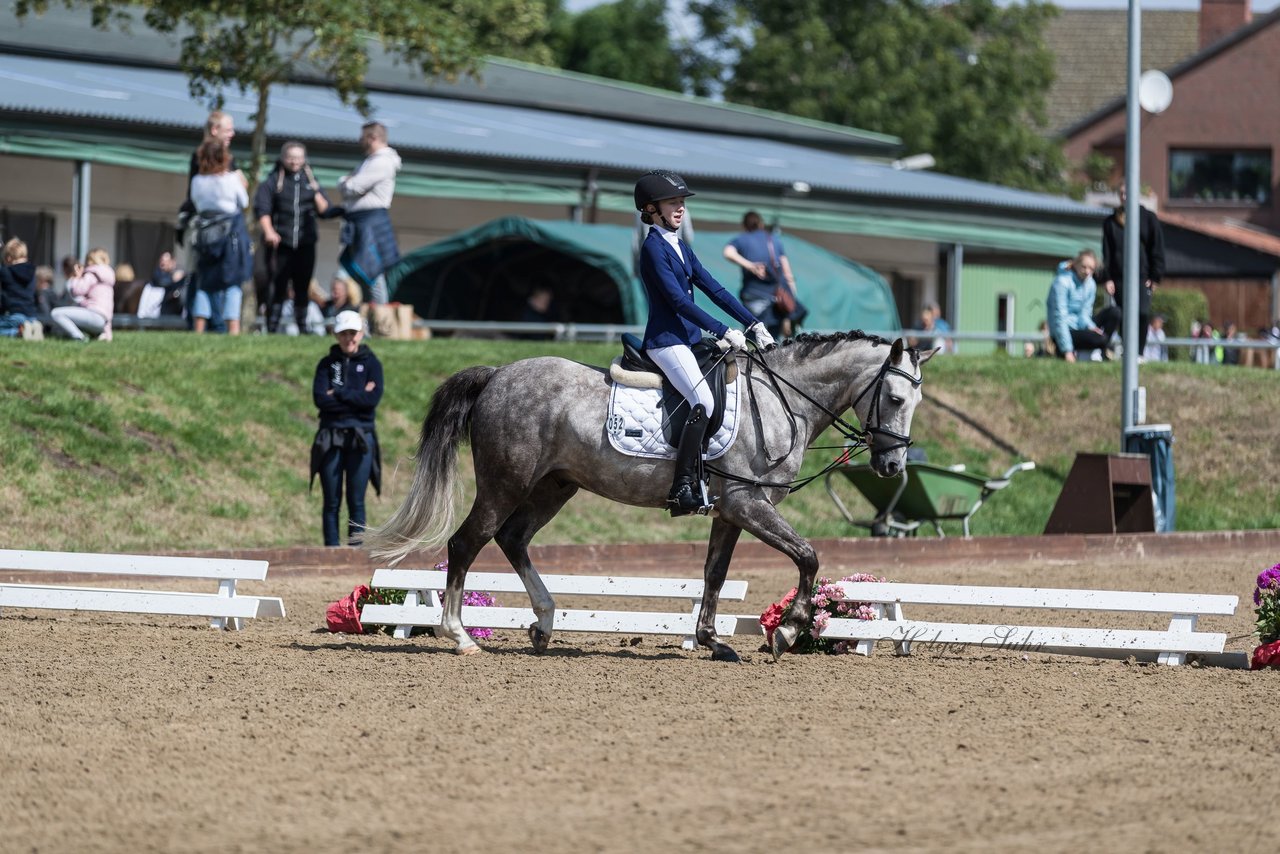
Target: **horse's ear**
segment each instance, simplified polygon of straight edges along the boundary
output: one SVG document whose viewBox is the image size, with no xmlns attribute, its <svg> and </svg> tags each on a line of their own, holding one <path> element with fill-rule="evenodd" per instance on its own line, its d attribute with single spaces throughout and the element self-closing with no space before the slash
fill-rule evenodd
<svg viewBox="0 0 1280 854">
<path fill-rule="evenodd" d="M 895 365 L 900 361 L 904 352 L 905 344 L 903 338 L 898 338 L 893 342 L 889 359 L 890 365 Z"/>
<path fill-rule="evenodd" d="M 917 364 L 922 365 L 938 353 L 941 352 L 942 347 L 937 347 L 920 353 L 917 360 Z"/>
</svg>

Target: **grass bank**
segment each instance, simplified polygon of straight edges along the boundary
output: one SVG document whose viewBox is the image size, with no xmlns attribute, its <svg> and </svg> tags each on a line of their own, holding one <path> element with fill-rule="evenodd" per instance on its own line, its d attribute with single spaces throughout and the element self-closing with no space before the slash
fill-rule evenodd
<svg viewBox="0 0 1280 854">
<path fill-rule="evenodd" d="M 114 343 L 0 341 L 0 495 L 6 547 L 119 551 L 318 544 L 320 496 L 307 490 L 308 451 L 316 423 L 309 392 L 313 370 L 328 344 L 317 339 L 201 337 L 172 333 L 120 334 Z M 975 535 L 1037 533 L 1042 529 L 1077 451 L 1113 451 L 1118 446 L 1120 366 L 990 357 L 941 357 L 926 368 L 925 402 L 916 415 L 914 436 L 934 462 L 965 463 L 970 470 L 994 474 L 1020 459 L 1036 460 L 1038 468 L 995 496 L 973 522 Z M 1144 366 L 1141 379 L 1148 390 L 1148 422 L 1174 425 L 1179 530 L 1280 527 L 1276 490 L 1280 469 L 1273 452 L 1280 415 L 1280 372 L 1179 364 Z M 427 342 L 373 342 L 386 369 L 387 391 L 378 416 L 387 478 L 381 499 L 370 494 L 370 522 L 378 523 L 392 512 L 406 491 L 416 437 L 431 394 L 441 379 L 470 364 L 499 364 L 547 352 L 603 366 L 616 352 L 613 345 L 439 339 Z M 708 522 L 701 519 L 670 520 L 657 511 L 624 507 L 581 493 L 538 538 L 538 542 L 648 542 L 703 539 Z M 806 536 L 851 535 L 818 483 L 788 498 L 783 513 Z M 816 471 L 835 452 L 813 451 L 805 466 Z"/>
</svg>

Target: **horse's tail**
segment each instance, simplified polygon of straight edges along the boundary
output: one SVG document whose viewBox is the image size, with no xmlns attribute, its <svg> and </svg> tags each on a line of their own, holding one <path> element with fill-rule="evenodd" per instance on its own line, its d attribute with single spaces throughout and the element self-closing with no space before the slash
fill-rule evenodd
<svg viewBox="0 0 1280 854">
<path fill-rule="evenodd" d="M 416 471 L 407 496 L 402 504 L 384 524 L 367 532 L 364 539 L 366 547 L 375 558 L 396 563 L 415 549 L 439 547 L 454 531 L 459 487 L 456 472 L 458 443 L 470 437 L 471 415 L 475 402 L 496 371 L 494 367 L 478 366 L 461 370 L 441 384 L 434 393 L 422 430 L 416 457 Z"/>
</svg>

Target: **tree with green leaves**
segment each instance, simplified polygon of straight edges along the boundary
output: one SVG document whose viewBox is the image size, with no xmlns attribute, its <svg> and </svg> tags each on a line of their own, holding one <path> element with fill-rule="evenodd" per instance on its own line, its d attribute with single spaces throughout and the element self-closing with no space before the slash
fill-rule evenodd
<svg viewBox="0 0 1280 854">
<path fill-rule="evenodd" d="M 1044 43 L 1043 28 L 1058 9 L 1038 0 L 1001 7 L 992 0 L 794 0 L 691 0 L 689 8 L 702 24 L 705 57 L 721 57 L 719 73 L 724 96 L 730 101 L 898 136 L 909 153 L 932 153 L 941 172 L 1009 186 L 1063 192 L 1065 160 L 1059 146 L 1046 136 L 1045 98 L 1054 76 L 1054 56 Z"/>
<path fill-rule="evenodd" d="M 181 67 L 188 76 L 191 95 L 218 109 L 229 86 L 256 97 L 250 173 L 250 195 L 264 164 L 269 97 L 273 88 L 301 76 L 325 79 L 344 104 L 353 105 L 363 117 L 371 114 L 365 83 L 371 51 L 381 49 L 429 77 L 475 73 L 480 57 L 492 53 L 545 62 L 550 55 L 541 42 L 546 30 L 543 2 L 536 0 L 235 0 L 134 0 L 52 0 L 71 8 L 86 8 L 96 27 L 130 27 L 139 13 L 144 26 L 166 34 L 181 33 Z M 17 17 L 45 12 L 51 0 L 15 0 Z"/>
<path fill-rule="evenodd" d="M 666 16 L 668 3 L 664 0 L 616 0 L 573 13 L 565 11 L 563 0 L 545 0 L 549 25 L 548 41 L 554 65 L 562 69 L 679 92 L 688 90 L 698 94 L 706 94 L 707 73 L 703 70 L 704 58 L 693 43 L 672 36 Z"/>
</svg>

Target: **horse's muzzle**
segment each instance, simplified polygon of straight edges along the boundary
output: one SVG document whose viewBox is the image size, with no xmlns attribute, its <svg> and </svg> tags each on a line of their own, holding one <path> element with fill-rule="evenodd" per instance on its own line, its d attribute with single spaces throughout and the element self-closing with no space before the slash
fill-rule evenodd
<svg viewBox="0 0 1280 854">
<path fill-rule="evenodd" d="M 870 460 L 870 466 L 875 473 L 882 477 L 895 477 L 903 471 L 904 465 L 904 451 L 900 449 L 881 453 L 872 453 Z"/>
</svg>

